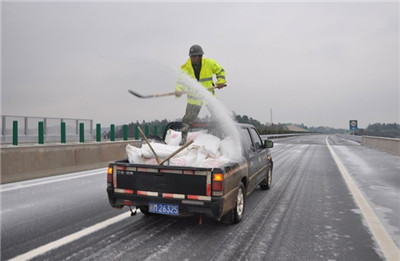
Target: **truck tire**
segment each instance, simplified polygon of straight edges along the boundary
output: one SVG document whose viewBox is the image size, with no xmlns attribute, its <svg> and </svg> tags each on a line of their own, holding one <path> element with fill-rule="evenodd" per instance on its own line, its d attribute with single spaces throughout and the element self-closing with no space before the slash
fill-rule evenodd
<svg viewBox="0 0 400 261">
<path fill-rule="evenodd" d="M 267 190 L 271 188 L 272 180 L 272 170 L 273 169 L 269 168 L 268 169 L 265 179 L 259 184 L 261 189 L 263 190 Z"/>
<path fill-rule="evenodd" d="M 236 205 L 234 209 L 233 210 L 233 223 L 236 224 L 238 223 L 243 219 L 245 207 L 245 191 L 243 183 L 240 183 L 236 200 Z"/>
<path fill-rule="evenodd" d="M 114 200 L 113 200 L 109 198 L 109 202 L 112 207 L 116 209 L 121 209 L 125 206 L 121 205 L 116 205 Z"/>
</svg>

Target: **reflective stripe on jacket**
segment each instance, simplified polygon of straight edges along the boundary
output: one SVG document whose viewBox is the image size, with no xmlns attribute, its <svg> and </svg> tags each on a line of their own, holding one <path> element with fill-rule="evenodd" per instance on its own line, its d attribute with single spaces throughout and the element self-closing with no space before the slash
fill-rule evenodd
<svg viewBox="0 0 400 261">
<path fill-rule="evenodd" d="M 213 85 L 213 76 L 215 73 L 217 80 L 216 84 L 226 83 L 225 76 L 225 72 L 223 68 L 214 60 L 209 58 L 202 58 L 202 64 L 200 73 L 199 82 L 206 88 L 215 95 L 215 91 L 211 88 L 215 85 Z M 191 76 L 192 78 L 196 79 L 193 68 L 191 63 L 191 59 L 189 58 L 186 63 L 181 66 L 181 70 Z M 198 98 L 194 92 L 188 92 L 187 97 L 187 103 L 195 105 L 202 105 L 202 100 Z M 183 83 L 178 81 L 176 87 L 176 91 L 182 92 L 186 91 L 186 87 Z"/>
</svg>

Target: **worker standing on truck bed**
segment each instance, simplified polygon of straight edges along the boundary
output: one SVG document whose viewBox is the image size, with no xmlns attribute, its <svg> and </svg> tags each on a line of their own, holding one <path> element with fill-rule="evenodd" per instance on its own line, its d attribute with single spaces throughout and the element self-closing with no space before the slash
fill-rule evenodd
<svg viewBox="0 0 400 261">
<path fill-rule="evenodd" d="M 208 58 L 203 58 L 204 53 L 202 47 L 198 45 L 192 45 L 189 51 L 190 58 L 181 66 L 181 70 L 197 80 L 198 81 L 215 96 L 213 77 L 214 73 L 217 79 L 216 88 L 220 89 L 226 86 L 225 71 L 215 60 Z M 182 138 L 179 145 L 185 144 L 190 126 L 197 117 L 201 109 L 203 102 L 194 91 L 190 92 L 187 93 L 187 102 L 186 111 L 182 121 L 183 125 L 181 130 L 182 132 Z M 180 97 L 186 88 L 183 84 L 178 82 L 175 89 L 175 93 L 176 97 Z"/>
</svg>

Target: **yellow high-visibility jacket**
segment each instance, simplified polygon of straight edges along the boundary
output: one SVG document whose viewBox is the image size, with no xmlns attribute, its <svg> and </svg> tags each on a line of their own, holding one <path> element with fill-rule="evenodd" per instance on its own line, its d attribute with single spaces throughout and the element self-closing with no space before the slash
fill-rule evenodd
<svg viewBox="0 0 400 261">
<path fill-rule="evenodd" d="M 225 84 L 226 82 L 224 69 L 214 60 L 209 58 L 202 58 L 202 63 L 200 73 L 199 82 L 206 88 L 215 95 L 215 91 L 210 87 L 213 87 L 213 76 L 215 73 L 217 81 L 216 84 L 221 84 L 219 83 Z M 186 63 L 181 66 L 181 70 L 193 78 L 196 79 L 193 68 L 191 63 L 191 59 L 189 58 Z M 201 106 L 203 102 L 198 98 L 194 92 L 188 92 L 187 97 L 187 102 L 190 104 Z M 176 86 L 176 91 L 182 92 L 186 91 L 186 86 L 179 80 Z"/>
</svg>

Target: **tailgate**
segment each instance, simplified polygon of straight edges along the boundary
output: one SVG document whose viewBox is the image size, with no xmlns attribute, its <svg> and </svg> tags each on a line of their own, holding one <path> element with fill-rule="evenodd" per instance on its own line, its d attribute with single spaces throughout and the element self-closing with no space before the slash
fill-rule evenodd
<svg viewBox="0 0 400 261">
<path fill-rule="evenodd" d="M 191 199 L 191 197 L 200 196 L 203 200 L 207 200 L 210 196 L 211 192 L 211 170 L 191 168 L 181 168 L 177 167 L 175 168 L 162 166 L 140 167 L 122 166 L 116 165 L 114 171 L 114 187 L 118 193 L 118 189 L 124 190 L 126 189 L 133 190 L 133 194 L 164 197 L 170 197 L 186 199 Z"/>
</svg>

